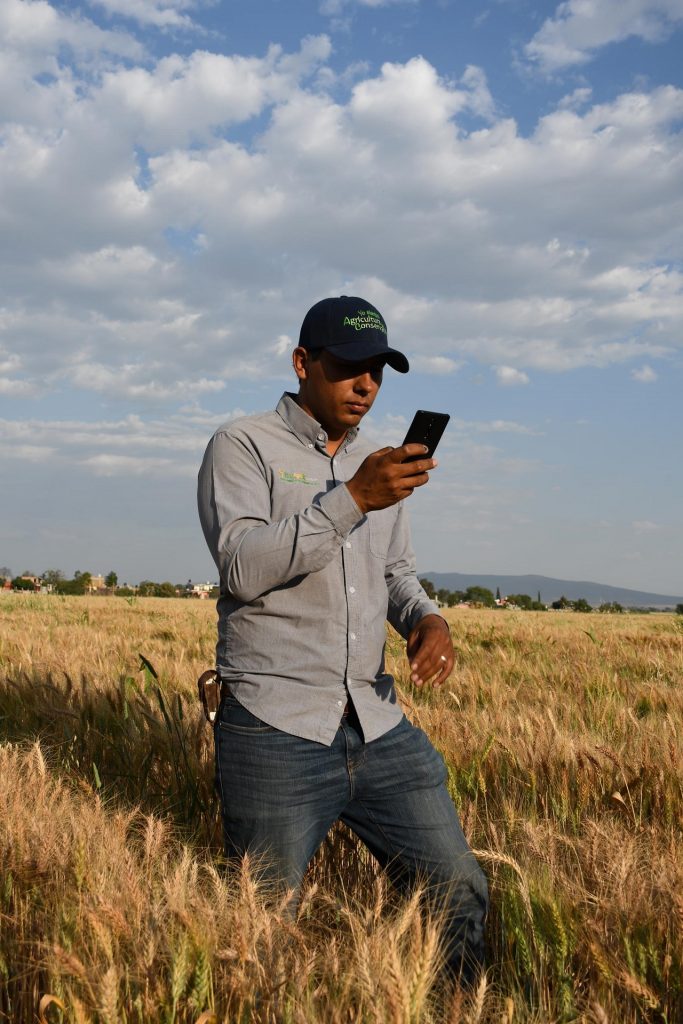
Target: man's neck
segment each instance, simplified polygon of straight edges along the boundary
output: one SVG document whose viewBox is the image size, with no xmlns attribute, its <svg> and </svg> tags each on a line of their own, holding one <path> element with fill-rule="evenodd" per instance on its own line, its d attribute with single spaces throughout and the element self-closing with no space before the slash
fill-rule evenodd
<svg viewBox="0 0 683 1024">
<path fill-rule="evenodd" d="M 323 423 L 321 425 L 328 435 L 328 439 L 326 443 L 326 449 L 329 455 L 333 457 L 342 445 L 347 436 L 348 431 L 344 431 L 338 436 L 332 437 Z M 314 416 L 312 412 L 303 401 L 300 394 L 294 394 L 294 399 L 299 406 L 314 422 L 319 423 L 318 419 Z"/>
<path fill-rule="evenodd" d="M 328 438 L 326 445 L 326 449 L 330 455 L 333 457 L 346 439 L 347 433 L 346 431 L 339 440 L 332 440 Z"/>
</svg>

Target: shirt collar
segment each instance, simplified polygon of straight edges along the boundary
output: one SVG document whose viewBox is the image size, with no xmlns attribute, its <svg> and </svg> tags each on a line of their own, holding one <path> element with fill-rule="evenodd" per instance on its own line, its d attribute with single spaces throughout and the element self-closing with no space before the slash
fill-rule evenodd
<svg viewBox="0 0 683 1024">
<path fill-rule="evenodd" d="M 297 436 L 300 441 L 308 447 L 314 447 L 327 454 L 326 447 L 328 435 L 322 426 L 299 406 L 293 393 L 285 392 L 278 403 L 276 410 L 288 428 Z M 353 427 L 348 430 L 343 447 L 348 447 L 355 439 L 358 433 L 358 428 Z"/>
</svg>

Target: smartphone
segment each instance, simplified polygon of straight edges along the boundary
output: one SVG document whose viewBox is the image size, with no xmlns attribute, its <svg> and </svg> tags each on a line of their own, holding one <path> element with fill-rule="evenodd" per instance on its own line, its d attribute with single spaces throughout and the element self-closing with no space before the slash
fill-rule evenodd
<svg viewBox="0 0 683 1024">
<path fill-rule="evenodd" d="M 415 415 L 402 444 L 415 443 L 427 446 L 429 452 L 409 457 L 403 461 L 408 462 L 426 458 L 432 458 L 435 450 L 450 418 L 449 414 L 422 410 L 418 410 Z"/>
</svg>

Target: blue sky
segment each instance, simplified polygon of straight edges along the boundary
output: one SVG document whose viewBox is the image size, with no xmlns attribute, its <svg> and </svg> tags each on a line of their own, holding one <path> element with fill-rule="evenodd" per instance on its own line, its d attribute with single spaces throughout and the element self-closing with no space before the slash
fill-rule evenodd
<svg viewBox="0 0 683 1024">
<path fill-rule="evenodd" d="M 79 3 L 3 0 L 0 9 L 0 467 L 4 497 L 0 514 L 0 563 L 14 570 L 117 571 L 122 580 L 208 578 L 215 574 L 195 518 L 196 470 L 209 435 L 226 418 L 271 407 L 293 381 L 288 360 L 305 310 L 324 294 L 359 294 L 377 305 L 388 321 L 391 343 L 408 353 L 413 368 L 406 379 L 390 372 L 365 430 L 379 446 L 399 442 L 415 407 L 443 409 L 453 416 L 431 484 L 410 500 L 419 571 L 542 573 L 683 595 L 682 489 L 677 440 L 683 340 L 683 61 L 683 0 L 570 0 L 564 3 L 450 0 L 216 0 L 103 0 Z"/>
</svg>

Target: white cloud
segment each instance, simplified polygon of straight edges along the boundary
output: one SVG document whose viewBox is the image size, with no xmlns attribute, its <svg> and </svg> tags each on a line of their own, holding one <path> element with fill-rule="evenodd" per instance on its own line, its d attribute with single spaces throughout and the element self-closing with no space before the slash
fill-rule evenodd
<svg viewBox="0 0 683 1024">
<path fill-rule="evenodd" d="M 637 381 L 643 383 L 651 383 L 657 380 L 658 376 L 656 372 L 653 368 L 646 364 L 639 368 L 632 370 L 631 373 L 632 378 Z"/>
<path fill-rule="evenodd" d="M 468 90 L 467 99 L 467 105 L 471 113 L 487 121 L 492 121 L 496 112 L 494 99 L 488 87 L 486 75 L 482 68 L 474 65 L 468 65 L 459 82 Z"/>
<path fill-rule="evenodd" d="M 92 6 L 100 7 L 110 15 L 121 16 L 135 21 L 144 26 L 152 26 L 163 29 L 187 29 L 195 27 L 192 20 L 186 12 L 196 7 L 197 3 L 192 0 L 90 0 Z"/>
<path fill-rule="evenodd" d="M 127 477 L 136 476 L 147 476 L 189 475 L 195 471 L 195 467 L 177 463 L 165 458 L 151 457 L 146 458 L 108 454 L 101 454 L 92 456 L 84 460 L 82 465 L 93 472 L 97 476 L 123 476 Z"/>
<path fill-rule="evenodd" d="M 163 400 L 174 398 L 184 399 L 201 394 L 219 392 L 225 388 L 225 381 L 205 378 L 172 381 L 166 384 L 157 379 L 149 379 L 148 375 L 156 369 L 163 372 L 163 366 L 124 364 L 113 369 L 100 363 L 81 362 L 72 367 L 68 373 L 68 379 L 73 386 L 80 389 L 106 393 L 110 395 L 148 401 Z"/>
<path fill-rule="evenodd" d="M 0 37 L 3 41 L 3 47 L 11 54 L 23 53 L 29 55 L 38 63 L 50 55 L 49 67 L 55 71 L 59 46 L 68 46 L 73 58 L 79 61 L 89 59 L 101 52 L 129 58 L 140 58 L 144 53 L 144 46 L 126 33 L 103 30 L 90 20 L 76 14 L 63 14 L 45 0 L 3 0 L 0 10 Z"/>
<path fill-rule="evenodd" d="M 633 529 L 638 533 L 651 533 L 661 529 L 661 525 L 655 522 L 648 520 L 639 520 L 633 522 L 632 525 Z"/>
<path fill-rule="evenodd" d="M 459 369 L 459 365 L 456 361 L 444 356 L 431 356 L 417 355 L 410 358 L 411 370 L 429 374 L 441 375 L 453 373 Z"/>
<path fill-rule="evenodd" d="M 69 284 L 86 289 L 94 288 L 105 292 L 112 288 L 127 286 L 136 279 L 142 282 L 158 271 L 161 267 L 160 260 L 144 246 L 133 246 L 125 248 L 113 244 L 92 252 L 73 252 L 65 259 L 46 261 L 45 268 L 53 278 L 61 279 L 65 285 Z"/>
<path fill-rule="evenodd" d="M 575 89 L 560 100 L 558 104 L 558 109 L 578 110 L 586 105 L 590 101 L 593 89 L 589 87 L 583 86 Z"/>
<path fill-rule="evenodd" d="M 298 343 L 298 338 L 296 342 L 288 335 L 282 334 L 277 338 L 272 347 L 272 350 L 275 355 L 280 356 L 288 355 L 291 353 Z"/>
<path fill-rule="evenodd" d="M 497 420 L 482 422 L 475 422 L 470 425 L 479 432 L 488 433 L 508 433 L 524 435 L 538 435 L 539 432 L 523 424 L 511 421 L 497 419 Z"/>
<path fill-rule="evenodd" d="M 529 378 L 527 374 L 513 367 L 503 365 L 499 365 L 494 367 L 497 379 L 499 383 L 505 386 L 512 386 L 525 385 L 529 383 Z"/>
<path fill-rule="evenodd" d="M 159 150 L 198 141 L 208 142 L 218 129 L 244 122 L 260 114 L 266 106 L 286 99 L 297 87 L 300 81 L 315 72 L 331 53 L 330 39 L 324 35 L 304 38 L 298 53 L 284 54 L 280 46 L 272 45 L 264 58 L 232 56 L 197 50 L 186 57 L 178 55 L 165 56 L 150 69 L 143 67 L 119 68 L 104 75 L 101 89 L 93 98 L 92 105 L 99 115 L 107 115 L 124 121 L 128 133 L 133 129 L 137 141 L 148 150 Z"/>
<path fill-rule="evenodd" d="M 196 51 L 155 60 L 129 56 L 86 68 L 57 61 L 66 34 L 90 29 L 84 20 L 68 19 L 41 0 L 32 5 L 11 0 L 3 15 L 35 7 L 47 26 L 38 33 L 40 56 L 30 32 L 15 27 L 0 95 L 8 110 L 0 158 L 0 267 L 5 295 L 0 311 L 0 391 L 21 397 L 69 387 L 108 399 L 173 405 L 203 394 L 221 394 L 234 380 L 289 379 L 289 339 L 296 338 L 301 317 L 314 299 L 332 293 L 363 294 L 386 313 L 392 343 L 407 352 L 418 372 L 455 372 L 464 361 L 491 366 L 501 383 L 524 383 L 531 368 L 551 371 L 668 358 L 681 344 L 683 277 L 675 262 L 683 244 L 683 91 L 669 86 L 592 105 L 585 91 L 543 117 L 528 137 L 498 112 L 481 69 L 469 67 L 458 79 L 445 79 L 424 57 L 385 65 L 375 75 L 363 70 L 348 94 L 325 88 L 331 41 L 325 36 L 307 38 L 292 54 L 273 46 L 260 58 Z"/>
<path fill-rule="evenodd" d="M 379 76 L 359 83 L 354 88 L 350 107 L 354 128 L 361 138 L 367 136 L 384 145 L 393 143 L 404 151 L 410 151 L 416 156 L 422 153 L 428 154 L 435 144 L 443 146 L 455 138 L 457 131 L 452 119 L 460 112 L 468 111 L 481 115 L 483 111 L 489 117 L 493 104 L 482 69 L 472 66 L 468 67 L 459 83 L 452 83 L 439 77 L 434 67 L 422 57 L 414 57 L 405 64 L 384 63 Z M 419 133 L 420 145 L 416 147 L 414 133 Z"/>
<path fill-rule="evenodd" d="M 0 459 L 26 459 L 33 462 L 47 462 L 81 467 L 97 475 L 140 475 L 147 471 L 168 477 L 196 473 L 198 461 L 212 433 L 221 423 L 245 415 L 241 409 L 212 414 L 195 405 L 190 405 L 165 419 L 145 418 L 132 414 L 117 420 L 48 420 L 32 419 L 18 420 L 0 419 Z"/>
<path fill-rule="evenodd" d="M 45 462 L 53 458 L 56 452 L 55 448 L 47 446 L 24 444 L 9 444 L 0 439 L 0 458 L 10 459 L 35 463 Z"/>
<path fill-rule="evenodd" d="M 635 36 L 652 43 L 667 38 L 683 19 L 683 5 L 680 0 L 567 0 L 558 5 L 554 15 L 546 21 L 525 48 L 526 57 L 545 71 L 552 72 L 588 62 L 601 47 Z"/>
<path fill-rule="evenodd" d="M 5 377 L 0 377 L 0 395 L 22 398 L 33 397 L 38 393 L 38 389 L 34 382 L 27 380 Z"/>
<path fill-rule="evenodd" d="M 343 12 L 345 8 L 352 7 L 354 4 L 362 7 L 377 8 L 391 6 L 398 4 L 418 4 L 421 0 L 321 0 L 319 8 L 321 14 L 329 16 L 337 16 Z"/>
</svg>

